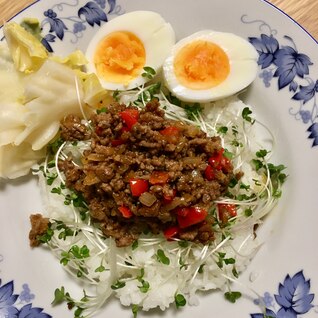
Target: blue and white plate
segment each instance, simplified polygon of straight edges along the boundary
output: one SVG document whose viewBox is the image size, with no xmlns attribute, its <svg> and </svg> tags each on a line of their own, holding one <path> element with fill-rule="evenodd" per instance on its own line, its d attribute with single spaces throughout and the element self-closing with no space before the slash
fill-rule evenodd
<svg viewBox="0 0 318 318">
<path fill-rule="evenodd" d="M 51 51 L 63 56 L 77 48 L 85 50 L 91 36 L 107 21 L 123 13 L 139 9 L 156 11 L 172 24 L 179 39 L 197 31 L 208 28 L 216 30 L 235 33 L 249 40 L 259 52 L 259 76 L 242 98 L 248 103 L 254 105 L 258 117 L 271 129 L 277 141 L 276 160 L 287 165 L 289 178 L 284 188 L 283 196 L 273 212 L 267 217 L 260 233 L 265 239 L 265 243 L 240 279 L 242 284 L 236 287 L 245 295 L 234 304 L 225 301 L 221 292 L 212 292 L 202 295 L 199 306 L 188 306 L 178 311 L 171 309 L 166 312 L 138 313 L 139 317 L 188 317 L 249 318 L 275 317 L 280 318 L 318 318 L 318 250 L 317 245 L 318 203 L 318 46 L 314 39 L 287 16 L 263 0 L 172 0 L 42 0 L 35 3 L 14 17 L 19 23 L 24 17 L 37 17 L 41 22 L 44 37 L 43 44 Z M 59 263 L 50 253 L 42 249 L 30 249 L 28 240 L 29 224 L 29 214 L 42 211 L 39 191 L 35 179 L 25 178 L 19 181 L 0 183 L 0 317 L 61 318 L 74 317 L 64 306 L 51 307 L 54 289 L 63 285 L 74 295 L 82 295 L 81 287 L 72 282 Z M 123 307 L 115 300 L 106 304 L 98 317 L 132 317 L 131 310 Z M 261 311 L 256 295 L 260 294 L 266 306 L 266 312 Z"/>
</svg>

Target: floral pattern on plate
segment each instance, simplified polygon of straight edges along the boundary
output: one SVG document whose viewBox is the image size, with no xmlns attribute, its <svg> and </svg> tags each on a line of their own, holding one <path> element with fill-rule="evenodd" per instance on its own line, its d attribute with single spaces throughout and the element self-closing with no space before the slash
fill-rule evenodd
<svg viewBox="0 0 318 318">
<path fill-rule="evenodd" d="M 263 307 L 265 307 L 263 313 L 255 313 L 251 314 L 251 318 L 296 318 L 309 312 L 314 307 L 312 303 L 314 298 L 314 294 L 310 293 L 310 286 L 311 288 L 310 280 L 305 278 L 303 271 L 300 271 L 293 276 L 287 275 L 286 276 L 283 283 L 279 283 L 278 293 L 273 296 L 268 292 L 264 293 L 264 297 L 255 300 L 254 303 Z"/>
<path fill-rule="evenodd" d="M 307 125 L 308 138 L 313 140 L 312 147 L 318 146 L 318 106 L 317 102 L 318 90 L 318 80 L 310 77 L 310 68 L 313 64 L 308 56 L 299 52 L 293 38 L 284 35 L 284 44 L 276 38 L 277 31 L 270 28 L 268 24 L 261 21 L 262 30 L 267 27 L 268 33 L 262 33 L 257 37 L 249 37 L 249 41 L 257 49 L 259 56 L 258 63 L 261 69 L 259 76 L 267 88 L 272 86 L 273 80 L 277 79 L 278 90 L 288 89 L 292 94 L 291 99 L 300 104 L 296 110 L 291 110 L 290 114 Z M 115 0 L 92 0 L 80 6 L 80 0 L 76 0 L 72 2 L 56 4 L 43 12 L 44 18 L 41 23 L 44 35 L 42 42 L 49 52 L 53 52 L 53 43 L 57 40 L 63 41 L 66 33 L 71 35 L 71 42 L 75 44 L 88 27 L 100 26 L 108 20 L 108 14 L 120 15 L 122 10 Z M 278 287 L 278 294 L 271 295 L 269 292 L 265 292 L 263 297 L 254 301 L 256 305 L 264 306 L 264 312 L 250 314 L 251 318 L 296 318 L 311 312 L 314 306 L 313 302 L 315 295 L 310 292 L 310 280 L 305 278 L 302 270 L 291 277 L 288 273 L 284 280 Z M 17 318 L 51 318 L 49 314 L 45 313 L 42 308 L 32 306 L 32 302 L 35 298 L 28 285 L 23 283 L 22 290 L 19 294 L 15 293 L 14 281 L 4 282 L 0 279 L 0 317 Z M 69 16 L 62 15 L 65 6 L 74 7 L 77 15 Z M 259 23 L 259 21 L 248 21 L 245 15 L 241 17 L 243 23 Z M 0 263 L 2 258 L 0 254 Z"/>
<path fill-rule="evenodd" d="M 290 114 L 307 125 L 308 138 L 313 140 L 312 147 L 318 146 L 318 106 L 317 102 L 318 88 L 318 79 L 310 77 L 310 68 L 313 64 L 310 58 L 306 55 L 298 51 L 297 46 L 293 39 L 285 34 L 284 39 L 284 43 L 280 43 L 276 37 L 278 31 L 271 28 L 266 22 L 258 20 L 253 21 L 249 21 L 246 15 L 243 15 L 241 19 L 243 23 L 255 23 L 259 24 L 259 30 L 262 32 L 266 29 L 267 33 L 261 33 L 259 37 L 249 37 L 249 41 L 255 48 L 259 54 L 258 63 L 261 69 L 259 76 L 263 80 L 265 87 L 270 87 L 273 79 L 277 77 L 278 90 L 289 89 L 292 95 L 291 98 L 294 101 L 298 101 L 299 105 L 296 109 L 291 109 Z"/>
<path fill-rule="evenodd" d="M 43 308 L 33 307 L 31 301 L 36 297 L 31 292 L 28 284 L 23 284 L 22 288 L 24 288 L 20 294 L 14 294 L 14 281 L 3 284 L 0 278 L 0 317 L 11 318 L 50 318 L 53 317 L 43 312 Z"/>
<path fill-rule="evenodd" d="M 94 27 L 95 25 L 99 26 L 103 23 L 108 21 L 108 15 L 111 14 L 119 15 L 121 12 L 121 7 L 116 4 L 116 0 L 98 0 L 90 1 L 83 5 L 80 5 L 80 0 L 76 0 L 72 3 L 58 3 L 43 12 L 44 18 L 41 24 L 43 30 L 48 30 L 46 35 L 43 36 L 42 43 L 49 52 L 53 52 L 52 44 L 58 39 L 62 41 L 66 33 L 70 33 L 72 37 L 70 41 L 74 44 L 83 36 L 83 32 L 87 29 L 87 26 Z M 64 7 L 73 7 L 77 15 L 69 16 L 63 16 Z"/>
<path fill-rule="evenodd" d="M 52 316 L 43 312 L 43 308 L 35 307 L 32 306 L 32 302 L 35 298 L 35 295 L 31 291 L 28 284 L 23 284 L 20 294 L 15 294 L 14 287 L 14 280 L 4 283 L 0 277 L 0 317 L 7 318 L 52 318 Z M 4 261 L 4 257 L 0 253 L 0 263 Z"/>
</svg>

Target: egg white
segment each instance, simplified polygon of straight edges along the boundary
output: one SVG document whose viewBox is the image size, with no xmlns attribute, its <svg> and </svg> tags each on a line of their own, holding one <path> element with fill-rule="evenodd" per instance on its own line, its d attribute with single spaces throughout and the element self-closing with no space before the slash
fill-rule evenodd
<svg viewBox="0 0 318 318">
<path fill-rule="evenodd" d="M 182 101 L 191 102 L 209 102 L 230 96 L 240 91 L 253 82 L 257 74 L 258 66 L 257 64 L 258 54 L 254 47 L 246 40 L 232 33 L 225 33 L 208 30 L 204 30 L 193 34 L 179 41 L 173 48 L 171 53 L 164 63 L 163 70 L 165 81 L 168 88 L 172 93 Z M 181 84 L 174 72 L 174 60 L 179 51 L 185 46 L 196 40 L 201 40 L 213 43 L 221 47 L 228 57 L 230 64 L 230 73 L 224 81 L 214 87 L 206 89 L 190 89 Z"/>
<path fill-rule="evenodd" d="M 160 14 L 150 11 L 135 11 L 119 16 L 108 22 L 102 26 L 89 43 L 86 53 L 86 57 L 88 61 L 87 70 L 90 73 L 96 73 L 103 87 L 110 90 L 126 90 L 134 88 L 145 83 L 148 79 L 141 76 L 142 69 L 139 76 L 133 79 L 128 83 L 118 83 L 107 81 L 97 73 L 94 63 L 94 54 L 99 43 L 104 37 L 113 32 L 120 31 L 124 31 L 132 33 L 140 39 L 145 48 L 146 56 L 145 66 L 151 67 L 157 72 L 162 66 L 164 61 L 169 54 L 175 42 L 175 33 L 171 25 L 164 20 Z"/>
</svg>

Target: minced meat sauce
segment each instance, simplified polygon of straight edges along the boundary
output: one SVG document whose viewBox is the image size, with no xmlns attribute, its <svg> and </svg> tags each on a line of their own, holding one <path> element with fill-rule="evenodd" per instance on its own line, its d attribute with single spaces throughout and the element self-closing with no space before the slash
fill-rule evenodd
<svg viewBox="0 0 318 318">
<path fill-rule="evenodd" d="M 159 101 L 149 102 L 143 110 L 118 104 L 110 105 L 105 112 L 93 115 L 91 119 L 91 132 L 73 115 L 66 117 L 61 124 L 61 135 L 64 140 L 82 140 L 90 138 L 91 144 L 89 150 L 84 151 L 81 167 L 74 165 L 71 158 L 59 162 L 59 167 L 65 174 L 67 186 L 83 195 L 89 207 L 90 216 L 94 222 L 98 223 L 105 236 L 114 238 L 118 246 L 128 246 L 138 239 L 141 233 L 150 232 L 157 234 L 163 232 L 167 239 L 176 238 L 206 244 L 214 239 L 212 226 L 215 220 L 208 212 L 213 202 L 226 192 L 230 181 L 233 177 L 233 168 L 231 163 L 224 155 L 219 137 L 209 137 L 197 127 L 165 118 L 165 113 L 159 106 Z"/>
</svg>

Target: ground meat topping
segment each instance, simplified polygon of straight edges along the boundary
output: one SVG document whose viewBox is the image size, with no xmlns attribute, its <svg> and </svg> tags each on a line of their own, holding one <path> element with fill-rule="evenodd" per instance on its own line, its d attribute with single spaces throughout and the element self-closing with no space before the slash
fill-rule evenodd
<svg viewBox="0 0 318 318">
<path fill-rule="evenodd" d="M 49 219 L 44 217 L 40 214 L 35 214 L 30 216 L 31 228 L 29 235 L 30 246 L 33 247 L 39 246 L 42 243 L 39 241 L 39 237 L 47 232 L 49 225 Z"/>
<path fill-rule="evenodd" d="M 164 112 L 157 101 L 153 101 L 140 111 L 135 107 L 116 104 L 109 106 L 106 111 L 92 116 L 91 125 L 94 129 L 91 138 L 90 149 L 84 152 L 82 167 L 75 166 L 70 158 L 59 163 L 59 167 L 65 174 L 67 186 L 82 194 L 88 204 L 91 218 L 99 224 L 106 237 L 114 237 L 118 246 L 126 246 L 132 244 L 144 231 L 172 233 L 171 229 L 175 229 L 173 237 L 206 244 L 214 239 L 212 226 L 214 221 L 208 212 L 213 202 L 226 192 L 230 181 L 234 177 L 232 164 L 223 154 L 220 137 L 209 137 L 197 127 L 165 118 Z M 84 140 L 88 134 L 78 129 L 79 121 L 66 119 L 61 126 L 70 133 L 75 132 L 75 139 L 81 136 Z M 72 121 L 75 127 L 69 126 Z M 66 134 L 68 140 L 73 140 Z"/>
<path fill-rule="evenodd" d="M 71 114 L 71 115 L 66 116 L 62 121 L 60 126 L 62 139 L 68 141 L 85 140 L 90 138 L 90 134 L 85 125 L 81 123 L 81 121 L 79 117 Z"/>
</svg>

